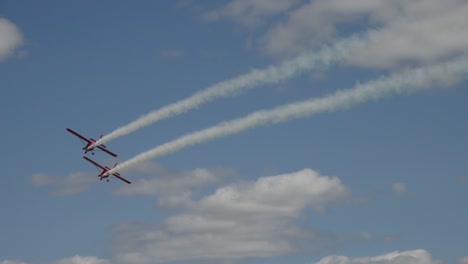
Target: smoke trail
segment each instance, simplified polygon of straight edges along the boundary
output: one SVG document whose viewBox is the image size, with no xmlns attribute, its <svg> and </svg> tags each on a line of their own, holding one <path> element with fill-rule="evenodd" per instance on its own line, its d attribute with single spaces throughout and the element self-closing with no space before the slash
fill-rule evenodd
<svg viewBox="0 0 468 264">
<path fill-rule="evenodd" d="M 458 59 L 434 66 L 409 70 L 402 74 L 395 74 L 388 77 L 378 79 L 362 85 L 358 85 L 352 89 L 339 91 L 332 95 L 320 98 L 312 99 L 289 104 L 275 108 L 271 110 L 263 110 L 252 113 L 244 117 L 221 123 L 215 126 L 188 134 L 177 139 L 158 146 L 148 151 L 142 153 L 128 160 L 111 170 L 111 173 L 124 170 L 144 161 L 169 154 L 190 146 L 201 143 L 224 136 L 241 132 L 245 130 L 259 126 L 274 124 L 287 121 L 293 119 L 307 117 L 322 112 L 343 109 L 372 100 L 377 100 L 392 94 L 399 94 L 416 90 L 420 88 L 431 86 L 435 82 L 441 83 L 457 77 L 468 72 L 468 61 L 466 56 Z"/>
<path fill-rule="evenodd" d="M 171 104 L 149 113 L 126 125 L 115 130 L 97 141 L 93 146 L 96 146 L 130 133 L 161 120 L 176 115 L 181 114 L 218 98 L 236 95 L 242 91 L 266 84 L 273 84 L 293 77 L 309 70 L 316 68 L 324 68 L 328 67 L 333 63 L 337 63 L 346 59 L 352 51 L 363 47 L 367 44 L 369 39 L 377 33 L 376 31 L 370 31 L 365 34 L 345 38 L 329 46 L 326 46 L 317 52 L 305 53 L 294 58 L 286 61 L 277 66 L 272 66 L 259 70 L 253 70 L 249 73 L 237 77 L 229 80 L 223 81 L 198 92 L 187 98 Z"/>
</svg>

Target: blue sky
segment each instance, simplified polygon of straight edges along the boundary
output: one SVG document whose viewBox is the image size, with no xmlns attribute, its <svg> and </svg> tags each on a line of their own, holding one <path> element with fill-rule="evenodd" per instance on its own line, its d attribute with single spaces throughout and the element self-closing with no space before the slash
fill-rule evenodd
<svg viewBox="0 0 468 264">
<path fill-rule="evenodd" d="M 364 48 L 354 50 L 342 62 L 323 69 L 312 69 L 277 83 L 264 85 L 230 98 L 221 98 L 106 143 L 119 156 L 115 158 L 100 152 L 89 157 L 107 166 L 122 162 L 156 146 L 192 132 L 257 111 L 310 98 L 325 96 L 410 67 L 427 67 L 466 54 L 468 45 L 467 20 L 468 4 L 456 0 L 398 1 L 326 0 L 299 1 L 263 0 L 197 1 L 67 1 L 7 1 L 0 1 L 0 116 L 3 123 L 0 134 L 4 146 L 0 163 L 4 169 L 0 194 L 2 213 L 0 220 L 0 263 L 78 264 L 83 263 L 313 263 L 317 264 L 354 263 L 468 263 L 468 196 L 467 139 L 468 131 L 467 80 L 459 79 L 413 94 L 395 96 L 361 104 L 342 110 L 249 130 L 238 134 L 219 138 L 141 163 L 121 173 L 132 185 L 115 180 L 101 182 L 96 176 L 99 172 L 83 159 L 80 141 L 64 129 L 69 127 L 88 137 L 104 136 L 149 112 L 175 102 L 217 83 L 311 52 L 357 33 L 378 28 L 378 35 Z"/>
</svg>

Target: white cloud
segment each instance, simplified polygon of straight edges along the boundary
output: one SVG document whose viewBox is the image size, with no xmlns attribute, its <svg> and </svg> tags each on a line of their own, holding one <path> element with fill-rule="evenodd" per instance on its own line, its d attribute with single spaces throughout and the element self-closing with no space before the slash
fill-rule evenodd
<svg viewBox="0 0 468 264">
<path fill-rule="evenodd" d="M 74 256 L 62 259 L 56 262 L 56 264 L 110 264 L 111 262 L 105 259 L 103 259 L 93 256 L 84 256 L 76 255 Z"/>
<path fill-rule="evenodd" d="M 288 215 L 296 215 L 298 211 L 306 206 L 312 207 L 317 210 L 321 210 L 331 201 L 337 200 L 346 194 L 346 189 L 337 177 L 332 177 L 322 176 L 310 169 L 306 169 L 295 173 L 260 178 L 254 183 L 250 183 L 225 187 L 217 190 L 215 194 L 207 197 L 200 201 L 201 206 L 209 210 L 227 210 L 236 213 L 252 213 L 250 212 L 280 213 Z"/>
<path fill-rule="evenodd" d="M 313 264 L 404 264 L 442 264 L 442 262 L 433 259 L 429 252 L 419 249 L 420 250 L 404 251 L 401 252 L 397 251 L 378 256 L 371 257 L 353 258 L 348 257 L 344 256 L 328 256 Z"/>
<path fill-rule="evenodd" d="M 16 260 L 2 260 L 0 263 L 1 264 L 27 264 L 27 263 L 22 261 Z"/>
<path fill-rule="evenodd" d="M 167 207 L 172 207 L 181 205 L 190 200 L 192 190 L 217 182 L 225 177 L 233 175 L 234 171 L 228 168 L 209 168 L 211 169 L 199 168 L 188 171 L 172 171 L 157 163 L 151 162 L 147 162 L 139 165 L 130 173 L 126 177 L 133 182 L 129 185 L 123 184 L 115 178 L 110 179 L 119 183 L 117 188 L 113 193 L 117 195 L 149 195 L 158 196 L 160 205 Z M 71 174 L 65 177 L 59 176 L 53 176 L 43 173 L 33 174 L 30 179 L 32 185 L 39 187 L 44 187 L 49 186 L 54 187 L 52 194 L 60 196 L 77 194 L 87 190 L 90 186 L 100 183 L 97 173 L 84 173 L 80 172 Z"/>
<path fill-rule="evenodd" d="M 361 238 L 366 241 L 370 241 L 373 240 L 373 236 L 370 232 L 364 231 L 360 233 L 360 238 Z"/>
<path fill-rule="evenodd" d="M 369 67 L 394 67 L 406 62 L 427 63 L 463 53 L 468 51 L 468 21 L 466 17 L 468 10 L 468 2 L 461 0 L 396 0 L 392 1 L 380 0 L 312 0 L 287 14 L 285 19 L 271 26 L 267 33 L 260 38 L 259 46 L 268 54 L 278 56 L 293 55 L 331 40 L 341 33 L 339 29 L 344 26 L 375 27 L 381 28 L 380 33 L 370 42 L 370 46 L 355 53 L 351 62 L 358 65 Z"/>
<path fill-rule="evenodd" d="M 395 183 L 393 184 L 392 185 L 392 190 L 397 194 L 401 194 L 399 195 L 405 194 L 407 190 L 406 189 L 406 185 L 403 183 Z"/>
<path fill-rule="evenodd" d="M 464 257 L 462 257 L 458 259 L 458 264 L 468 264 L 468 256 Z"/>
<path fill-rule="evenodd" d="M 468 23 L 466 16 L 468 12 L 468 1 L 461 2 L 457 0 L 451 0 L 447 1 L 439 0 L 433 0 L 420 3 L 409 4 L 403 8 L 408 11 L 394 21 L 389 22 L 385 29 L 373 40 L 367 49 L 356 52 L 351 62 L 359 65 L 371 67 L 392 67 L 397 66 L 403 62 L 429 63 L 456 55 L 460 55 L 468 51 L 468 33 L 466 30 Z"/>
<path fill-rule="evenodd" d="M 138 166 L 137 170 L 137 174 L 132 173 L 132 177 L 139 177 L 136 175 L 143 175 L 129 185 L 122 186 L 113 193 L 119 195 L 151 195 L 159 197 L 159 204 L 164 207 L 174 207 L 189 203 L 192 192 L 195 190 L 217 182 L 226 177 L 233 175 L 234 171 L 228 168 L 201 168 L 185 171 L 172 171 L 156 163 L 148 162 Z"/>
<path fill-rule="evenodd" d="M 458 177 L 459 182 L 463 184 L 468 184 L 468 176 L 462 176 Z"/>
<path fill-rule="evenodd" d="M 159 195 L 169 193 L 178 192 L 192 188 L 206 185 L 217 181 L 222 177 L 230 172 L 229 170 L 217 169 L 211 169 L 199 168 L 194 170 L 179 172 L 175 172 L 167 171 L 153 174 L 144 178 L 136 180 L 130 185 L 119 188 L 115 193 L 121 195 Z"/>
<path fill-rule="evenodd" d="M 222 19 L 230 19 L 237 23 L 247 27 L 252 28 L 263 24 L 265 20 L 277 14 L 288 10 L 299 2 L 299 0 L 290 0 L 286 1 L 282 0 L 233 0 L 226 5 L 215 10 L 210 11 L 204 14 L 203 18 L 208 21 L 214 21 Z"/>
<path fill-rule="evenodd" d="M 84 191 L 89 188 L 92 183 L 97 183 L 98 179 L 95 174 L 83 173 L 73 173 L 68 176 L 64 177 L 57 177 L 48 175 L 48 174 L 41 173 L 39 174 L 35 174 L 31 176 L 31 183 L 35 186 L 52 186 L 56 188 L 52 193 L 53 195 L 62 196 L 76 194 Z"/>
<path fill-rule="evenodd" d="M 43 186 L 50 185 L 56 183 L 56 178 L 44 173 L 41 173 L 37 174 L 33 174 L 31 177 L 31 183 L 35 186 Z"/>
<path fill-rule="evenodd" d="M 294 241 L 304 236 L 314 238 L 314 232 L 302 230 L 292 223 L 306 207 L 321 211 L 334 202 L 340 201 L 347 196 L 348 191 L 338 178 L 323 176 L 312 170 L 307 169 L 293 173 L 260 178 L 254 182 L 248 182 L 232 185 L 217 189 L 214 193 L 196 201 L 191 200 L 187 205 L 187 211 L 166 219 L 164 226 L 147 226 L 136 224 L 124 224 L 119 227 L 117 233 L 117 259 L 123 263 L 158 263 L 181 260 L 204 259 L 235 259 L 249 257 L 269 257 L 289 253 L 294 250 Z"/>
<path fill-rule="evenodd" d="M 13 23 L 6 19 L 0 17 L 0 61 L 4 60 L 12 55 L 17 48 L 23 43 L 23 38 L 21 33 L 17 27 Z"/>
<path fill-rule="evenodd" d="M 288 18 L 271 27 L 267 33 L 263 38 L 261 45 L 265 47 L 265 51 L 270 54 L 277 55 L 291 55 L 316 46 L 320 44 L 324 41 L 327 41 L 336 35 L 337 31 L 337 26 L 341 23 L 350 23 L 355 19 L 364 14 L 371 11 L 380 5 L 391 2 L 389 1 L 372 1 L 352 0 L 348 1 L 336 0 L 327 1 L 319 0 L 315 0 L 303 5 L 286 16 Z M 393 4 L 399 1 L 392 1 Z"/>
<path fill-rule="evenodd" d="M 178 59 L 183 57 L 184 56 L 184 52 L 182 50 L 174 49 L 165 49 L 160 51 L 160 55 L 165 58 L 172 59 Z"/>
</svg>

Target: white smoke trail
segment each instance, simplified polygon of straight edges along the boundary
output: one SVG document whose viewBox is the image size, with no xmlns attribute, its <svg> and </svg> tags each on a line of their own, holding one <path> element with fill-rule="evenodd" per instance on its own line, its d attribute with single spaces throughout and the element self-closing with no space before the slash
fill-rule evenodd
<svg viewBox="0 0 468 264">
<path fill-rule="evenodd" d="M 121 127 L 106 135 L 93 144 L 93 146 L 101 145 L 109 141 L 128 134 L 146 126 L 175 115 L 181 114 L 218 98 L 232 96 L 236 95 L 242 91 L 268 84 L 274 84 L 313 69 L 329 67 L 332 63 L 337 63 L 346 59 L 352 51 L 365 47 L 371 37 L 377 34 L 377 31 L 370 31 L 365 34 L 354 36 L 340 40 L 329 46 L 326 46 L 317 52 L 311 52 L 302 54 L 292 59 L 285 61 L 279 65 L 275 66 L 271 66 L 260 70 L 253 70 L 249 73 L 237 77 L 229 80 L 223 81 L 198 92 L 187 98 L 171 104 L 149 113 L 126 125 Z"/>
<path fill-rule="evenodd" d="M 244 117 L 221 123 L 215 126 L 202 130 L 191 133 L 142 153 L 128 160 L 111 170 L 111 173 L 124 170 L 144 161 L 169 154 L 190 146 L 201 143 L 224 136 L 241 132 L 245 130 L 259 126 L 274 124 L 287 121 L 293 119 L 307 117 L 321 112 L 338 110 L 347 108 L 357 104 L 372 100 L 377 100 L 392 94 L 399 94 L 412 91 L 433 85 L 437 83 L 439 84 L 450 80 L 468 72 L 468 59 L 465 57 L 429 67 L 423 67 L 407 71 L 401 74 L 396 74 L 382 78 L 360 85 L 352 89 L 339 91 L 332 95 L 289 104 L 275 108 L 271 110 L 263 110 L 252 113 Z"/>
</svg>

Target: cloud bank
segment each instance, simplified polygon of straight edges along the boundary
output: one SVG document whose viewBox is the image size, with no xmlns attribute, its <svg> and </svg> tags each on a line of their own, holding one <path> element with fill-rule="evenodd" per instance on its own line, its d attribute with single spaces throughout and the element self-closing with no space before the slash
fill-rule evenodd
<svg viewBox="0 0 468 264">
<path fill-rule="evenodd" d="M 395 251 L 380 255 L 368 257 L 363 257 L 353 258 L 345 256 L 328 256 L 323 258 L 317 262 L 312 263 L 315 264 L 443 264 L 444 262 L 434 259 L 428 251 L 421 249 L 416 250 L 402 251 Z M 114 263 L 109 260 L 93 256 L 84 256 L 76 255 L 71 257 L 65 258 L 53 263 L 56 264 L 107 264 Z M 14 260 L 2 260 L 0 264 L 28 264 L 25 262 Z M 468 257 L 458 259 L 458 264 L 464 264 L 468 263 Z M 151 263 L 161 263 L 156 257 Z M 139 262 L 129 262 L 132 263 L 141 263 Z"/>
<path fill-rule="evenodd" d="M 298 218 L 302 211 L 308 207 L 321 212 L 334 203 L 342 201 L 350 194 L 348 189 L 337 177 L 323 176 L 311 169 L 305 169 L 293 173 L 262 177 L 252 182 L 245 182 L 226 186 L 218 189 L 212 194 L 186 204 L 186 212 L 167 218 L 162 227 L 157 225 L 129 224 L 122 224 L 114 228 L 116 235 L 116 257 L 119 263 L 161 263 L 180 260 L 237 259 L 249 257 L 268 257 L 291 253 L 295 249 L 293 241 L 305 235 L 305 231 L 294 225 L 294 220 Z M 309 230 L 307 236 L 315 236 Z"/>
<path fill-rule="evenodd" d="M 84 256 L 76 255 L 74 256 L 62 259 L 56 262 L 55 264 L 111 264 L 111 262 L 105 259 L 103 259 L 93 256 Z"/>
<path fill-rule="evenodd" d="M 192 193 L 209 185 L 216 183 L 235 174 L 235 171 L 226 167 L 204 168 L 198 168 L 182 171 L 176 170 L 172 170 L 155 162 L 146 162 L 140 164 L 133 169 L 129 175 L 133 180 L 132 185 L 121 185 L 119 181 L 119 186 L 113 193 L 116 195 L 129 196 L 142 195 L 155 196 L 159 198 L 159 205 L 165 207 L 173 207 L 179 205 L 191 197 Z M 44 173 L 37 173 L 32 175 L 29 180 L 32 185 L 38 187 L 52 187 L 51 194 L 57 196 L 75 195 L 83 192 L 87 190 L 92 186 L 98 184 L 106 184 L 106 181 L 101 181 L 95 176 L 99 173 L 90 173 L 79 172 L 64 176 L 54 176 Z M 110 180 L 116 180 L 114 177 Z"/>
<path fill-rule="evenodd" d="M 275 57 L 291 56 L 316 47 L 326 42 L 332 42 L 337 36 L 347 35 L 350 30 L 360 30 L 364 27 L 383 28 L 382 32 L 373 41 L 370 46 L 357 51 L 350 61 L 352 64 L 366 67 L 393 68 L 409 62 L 423 64 L 446 59 L 452 56 L 460 55 L 468 51 L 468 21 L 466 17 L 468 10 L 468 2 L 461 0 L 391 0 L 311 0 L 301 4 L 295 2 L 287 1 L 290 5 L 276 5 L 267 12 L 249 12 L 243 11 L 248 5 L 243 0 L 233 0 L 224 6 L 212 11 L 217 19 L 223 18 L 232 20 L 241 25 L 245 25 L 250 29 L 252 24 L 268 23 L 267 30 L 258 32 L 256 42 L 259 49 L 265 54 Z M 278 16 L 282 19 L 271 20 L 271 16 Z"/>
<path fill-rule="evenodd" d="M 443 262 L 439 261 L 433 259 L 429 252 L 421 249 L 416 250 L 399 252 L 399 251 L 392 252 L 382 255 L 370 257 L 352 258 L 344 256 L 328 256 L 313 264 L 443 264 Z"/>
</svg>

